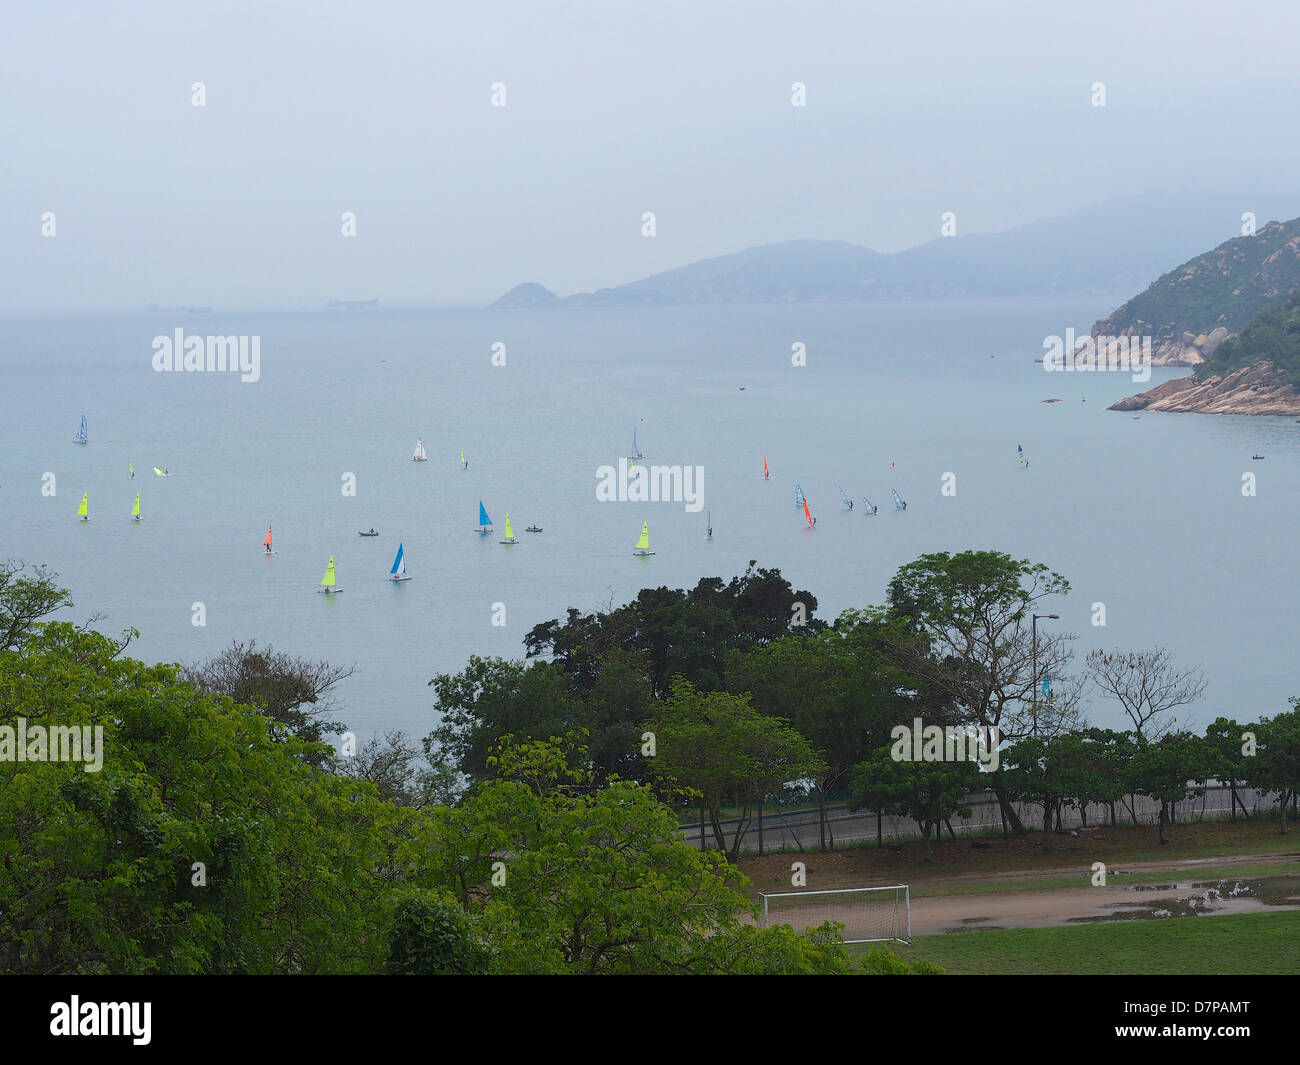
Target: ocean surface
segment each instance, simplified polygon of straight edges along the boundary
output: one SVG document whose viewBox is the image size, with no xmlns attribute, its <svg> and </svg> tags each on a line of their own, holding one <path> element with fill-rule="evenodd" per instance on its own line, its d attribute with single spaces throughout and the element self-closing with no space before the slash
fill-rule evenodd
<svg viewBox="0 0 1300 1065">
<path fill-rule="evenodd" d="M 0 363 L 5 399 L 0 427 L 0 555 L 51 565 L 76 599 L 69 621 L 101 612 L 103 630 L 140 629 L 132 654 L 151 660 L 193 662 L 249 637 L 299 656 L 357 666 L 339 690 L 339 715 L 362 737 L 398 727 L 419 738 L 436 723 L 428 679 L 463 667 L 470 654 L 522 657 L 524 634 L 541 620 L 626 602 L 645 586 L 689 587 L 704 576 L 734 577 L 753 559 L 817 595 L 819 617 L 879 602 L 896 567 L 927 551 L 993 548 L 1048 564 L 1072 582 L 1071 595 L 1044 605 L 1077 640 L 1079 666 L 1089 648 L 1170 646 L 1181 665 L 1204 667 L 1210 687 L 1185 718 L 1200 727 L 1221 713 L 1244 719 L 1281 712 L 1299 691 L 1293 642 L 1300 620 L 1296 575 L 1300 428 L 1292 419 L 1112 413 L 1107 404 L 1184 371 L 1156 370 L 1147 385 L 1119 373 L 1044 373 L 1043 338 L 1086 329 L 1125 298 L 1118 294 L 1086 300 L 525 310 L 265 312 L 0 319 Z M 628 454 L 634 426 L 647 463 L 704 467 L 703 500 L 714 526 L 679 502 L 597 502 L 597 469 Z M 260 336 L 260 380 L 245 384 L 237 374 L 155 372 L 152 341 L 180 327 L 188 334 Z M 1094 697 L 1087 713 L 1098 725 L 1123 726 L 1119 706 Z M 400 540 L 412 580 L 397 586 L 385 579 Z M 331 553 L 344 595 L 316 594 Z M 810 531 L 793 501 L 797 481 L 819 521 Z M 631 554 L 644 521 L 649 521 L 653 557 Z M 475 533 L 480 498 L 496 524 L 489 538 Z M 508 511 L 519 545 L 498 544 Z M 90 522 L 75 518 L 82 492 L 89 492 Z M 1106 627 L 1092 625 L 1093 603 L 1105 603 Z M 84 412 L 91 442 L 72 442 Z M 1242 495 L 1244 473 L 1257 475 L 1256 495 Z M 805 345 L 806 365 L 792 366 L 792 345 Z M 945 473 L 955 474 L 956 495 L 940 494 Z M 430 461 L 409 461 L 420 436 Z M 906 513 L 893 509 L 891 488 L 908 501 Z M 864 495 L 880 506 L 877 517 L 863 515 Z M 278 554 L 263 557 L 268 524 Z M 493 626 L 495 604 L 504 604 L 506 625 Z M 504 344 L 505 366 L 491 363 L 496 343 Z M 128 519 L 139 490 L 143 522 Z M 856 501 L 846 512 L 839 485 Z"/>
</svg>

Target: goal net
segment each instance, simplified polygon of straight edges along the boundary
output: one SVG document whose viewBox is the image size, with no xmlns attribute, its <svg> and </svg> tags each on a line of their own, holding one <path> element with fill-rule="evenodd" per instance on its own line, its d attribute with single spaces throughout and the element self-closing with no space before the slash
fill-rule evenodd
<svg viewBox="0 0 1300 1065">
<path fill-rule="evenodd" d="M 907 884 L 890 886 L 763 894 L 763 927 L 788 924 L 800 931 L 828 920 L 844 925 L 843 939 L 848 943 L 895 941 L 910 944 L 910 894 Z"/>
</svg>

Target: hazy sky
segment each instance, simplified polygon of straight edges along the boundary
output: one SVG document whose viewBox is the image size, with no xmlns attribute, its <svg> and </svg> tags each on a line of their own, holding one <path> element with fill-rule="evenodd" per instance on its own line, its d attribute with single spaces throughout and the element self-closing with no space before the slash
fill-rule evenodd
<svg viewBox="0 0 1300 1065">
<path fill-rule="evenodd" d="M 814 3 L 699 0 L 417 3 L 44 3 L 0 14 L 0 312 L 142 308 L 148 302 L 244 307 L 318 304 L 332 296 L 397 302 L 484 303 L 525 279 L 565 294 L 623 282 L 709 256 L 794 237 L 843 238 L 887 252 L 937 237 L 942 211 L 956 211 L 960 234 L 1000 229 L 1118 195 L 1220 182 L 1288 179 L 1300 172 L 1296 127 L 1300 4 L 1238 2 Z M 641 237 L 641 212 L 657 213 L 657 237 Z M 342 212 L 356 212 L 357 237 L 340 236 Z M 55 212 L 57 236 L 41 238 L 41 214 Z M 794 81 L 807 84 L 807 107 L 790 105 Z M 1092 107 L 1091 85 L 1105 82 L 1108 106 Z M 191 83 L 205 82 L 206 107 L 191 106 Z M 492 83 L 506 84 L 506 107 L 491 106 Z"/>
</svg>

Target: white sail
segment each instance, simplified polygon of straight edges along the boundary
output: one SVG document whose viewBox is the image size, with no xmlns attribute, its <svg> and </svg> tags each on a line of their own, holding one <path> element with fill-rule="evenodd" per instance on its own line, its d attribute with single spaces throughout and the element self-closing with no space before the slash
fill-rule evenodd
<svg viewBox="0 0 1300 1065">
<path fill-rule="evenodd" d="M 414 453 L 412 457 L 412 461 L 427 461 L 427 455 L 421 438 L 418 438 Z"/>
</svg>

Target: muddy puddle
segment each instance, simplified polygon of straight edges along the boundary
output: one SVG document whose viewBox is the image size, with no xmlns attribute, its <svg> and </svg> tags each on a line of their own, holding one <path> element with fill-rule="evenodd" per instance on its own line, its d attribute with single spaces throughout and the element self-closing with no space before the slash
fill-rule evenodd
<svg viewBox="0 0 1300 1065">
<path fill-rule="evenodd" d="M 1166 884 L 1124 885 L 1118 889 L 1131 897 L 1103 906 L 1105 912 L 1069 918 L 1069 923 L 1088 923 L 1156 919 L 1223 913 L 1257 911 L 1265 907 L 1300 908 L 1300 877 L 1263 877 L 1232 880 L 1194 881 L 1177 881 Z"/>
</svg>

